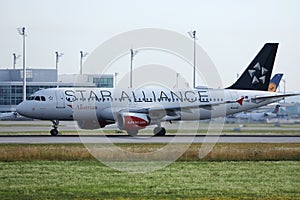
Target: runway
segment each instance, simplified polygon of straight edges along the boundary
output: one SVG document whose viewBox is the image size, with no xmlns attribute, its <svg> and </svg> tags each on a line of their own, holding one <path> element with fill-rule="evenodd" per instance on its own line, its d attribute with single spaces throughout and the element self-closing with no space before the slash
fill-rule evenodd
<svg viewBox="0 0 300 200">
<path fill-rule="evenodd" d="M 183 135 L 177 136 L 173 135 L 161 137 L 145 136 L 138 136 L 134 137 L 128 136 L 86 136 L 70 135 L 58 136 L 52 137 L 54 136 L 37 135 L 39 136 L 26 136 L 0 136 L 0 144 L 78 144 L 82 143 L 86 144 L 99 143 L 107 144 L 112 143 L 131 143 L 135 144 L 142 143 L 203 143 L 300 143 L 300 136 L 292 136 L 283 135 L 285 136 L 273 135 L 254 135 L 224 135 L 218 136 L 208 135 L 210 136 L 199 135 L 195 136 L 191 135 Z"/>
<path fill-rule="evenodd" d="M 51 128 L 51 122 L 38 120 L 34 120 L 32 121 L 0 121 L 0 135 L 3 134 L 5 135 L 9 133 L 10 134 L 21 135 L 19 134 L 28 135 L 36 135 L 36 133 L 43 133 L 48 135 Z M 282 131 L 286 132 L 291 131 L 291 133 L 296 131 L 300 133 L 300 125 L 296 125 L 292 124 L 288 126 L 284 126 L 280 127 L 268 124 L 247 124 L 241 128 L 239 124 L 216 124 L 222 126 L 222 131 L 228 133 L 240 127 L 242 131 L 252 131 L 258 134 L 269 131 L 271 136 L 273 131 Z M 199 130 L 200 131 L 208 131 L 209 126 L 213 127 L 217 125 L 203 122 L 196 122 L 192 121 L 181 123 L 177 122 L 169 123 L 165 123 L 164 126 L 167 130 L 183 130 L 191 132 Z M 79 131 L 75 121 L 62 121 L 59 126 L 59 130 L 63 132 L 74 132 L 70 134 L 74 135 L 78 132 L 81 132 L 82 130 Z M 118 130 L 117 126 L 114 124 L 106 126 L 104 129 L 99 129 L 92 132 L 100 132 L 107 131 L 112 131 Z M 152 133 L 154 126 L 150 126 L 143 130 L 149 130 L 149 133 Z"/>
</svg>

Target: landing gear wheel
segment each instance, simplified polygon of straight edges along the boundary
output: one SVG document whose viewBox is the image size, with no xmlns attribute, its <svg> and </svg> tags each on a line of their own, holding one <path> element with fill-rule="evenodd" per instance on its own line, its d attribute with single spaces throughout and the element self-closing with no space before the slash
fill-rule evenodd
<svg viewBox="0 0 300 200">
<path fill-rule="evenodd" d="M 59 133 L 57 129 L 58 127 L 59 121 L 57 120 L 52 120 L 50 121 L 54 124 L 51 126 L 54 128 L 50 130 L 50 134 L 53 136 L 59 135 L 57 134 Z"/>
<path fill-rule="evenodd" d="M 51 135 L 54 136 L 58 135 L 58 130 L 56 129 L 51 129 L 50 132 Z"/>
<path fill-rule="evenodd" d="M 135 136 L 138 134 L 138 130 L 127 130 L 127 134 L 134 137 Z"/>
<path fill-rule="evenodd" d="M 153 131 L 154 135 L 157 136 L 165 136 L 166 132 L 165 128 L 163 127 L 155 127 Z"/>
</svg>

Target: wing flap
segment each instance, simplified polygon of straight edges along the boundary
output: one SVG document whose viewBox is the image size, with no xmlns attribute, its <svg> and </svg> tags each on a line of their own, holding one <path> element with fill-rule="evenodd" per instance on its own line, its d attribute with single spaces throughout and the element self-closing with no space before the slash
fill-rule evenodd
<svg viewBox="0 0 300 200">
<path fill-rule="evenodd" d="M 159 113 L 164 113 L 162 114 L 167 115 L 171 116 L 174 115 L 178 115 L 177 112 L 178 111 L 183 112 L 192 113 L 191 109 L 200 109 L 200 108 L 208 110 L 214 110 L 214 106 L 222 105 L 223 104 L 236 103 L 238 100 L 234 101 L 229 101 L 214 103 L 210 103 L 194 105 L 179 106 L 181 105 L 175 106 L 157 107 L 151 107 L 145 108 L 133 109 L 129 110 L 129 112 L 144 113 L 144 114 Z M 176 114 L 174 114 L 175 112 Z M 160 114 L 156 114 L 158 115 Z"/>
</svg>

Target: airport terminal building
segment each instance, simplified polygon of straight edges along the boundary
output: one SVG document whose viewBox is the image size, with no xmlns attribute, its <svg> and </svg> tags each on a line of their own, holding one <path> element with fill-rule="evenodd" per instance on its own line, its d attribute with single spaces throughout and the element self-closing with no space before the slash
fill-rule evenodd
<svg viewBox="0 0 300 200">
<path fill-rule="evenodd" d="M 26 69 L 26 77 L 27 85 L 26 87 L 27 97 L 39 90 L 42 89 L 57 87 L 94 87 L 109 88 L 113 88 L 113 75 L 88 74 L 78 75 L 73 74 L 67 75 L 62 75 L 57 81 L 57 71 L 54 69 Z M 23 100 L 23 69 L 2 69 L 0 72 L 0 112 L 11 112 L 15 111 L 16 106 Z"/>
</svg>

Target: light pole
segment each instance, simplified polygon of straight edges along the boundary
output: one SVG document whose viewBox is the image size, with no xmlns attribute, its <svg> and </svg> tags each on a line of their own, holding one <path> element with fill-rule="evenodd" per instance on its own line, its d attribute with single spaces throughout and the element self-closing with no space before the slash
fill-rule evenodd
<svg viewBox="0 0 300 200">
<path fill-rule="evenodd" d="M 193 88 L 197 87 L 196 86 L 195 80 L 196 78 L 196 38 L 197 40 L 196 34 L 196 30 L 192 30 L 194 31 L 189 31 L 188 33 L 190 37 L 194 40 L 194 61 L 193 76 Z"/>
<path fill-rule="evenodd" d="M 56 61 L 55 59 L 56 63 L 56 71 L 57 83 L 58 81 L 58 68 L 59 58 L 63 56 L 65 54 L 61 53 L 60 53 L 56 51 L 55 53 L 55 57 Z"/>
<path fill-rule="evenodd" d="M 179 73 L 176 73 L 176 88 L 179 88 L 178 85 Z"/>
<path fill-rule="evenodd" d="M 80 51 L 80 75 L 82 75 L 82 64 L 83 58 L 87 56 L 89 54 L 86 52 Z"/>
<path fill-rule="evenodd" d="M 282 80 L 284 84 L 284 95 L 286 92 L 286 81 L 287 80 L 283 79 Z M 285 102 L 285 97 L 284 99 L 284 104 Z"/>
<path fill-rule="evenodd" d="M 23 28 L 17 28 L 18 31 L 21 36 L 24 36 L 22 37 L 23 39 L 23 101 L 27 100 L 26 99 L 26 65 L 25 63 L 26 59 L 25 61 L 26 56 L 25 51 L 25 38 L 26 36 L 25 31 L 25 27 L 21 27 Z"/>
<path fill-rule="evenodd" d="M 132 88 L 132 74 L 133 64 L 133 60 L 134 56 L 139 52 L 133 49 L 130 49 L 130 64 L 131 62 L 130 67 L 130 88 Z"/>
<path fill-rule="evenodd" d="M 16 55 L 14 52 L 13 54 L 13 69 L 15 69 L 17 59 L 21 57 L 21 55 Z"/>
<path fill-rule="evenodd" d="M 117 84 L 117 79 L 118 73 L 116 71 L 115 73 L 114 76 L 115 74 L 114 79 L 114 88 L 116 88 Z"/>
</svg>

